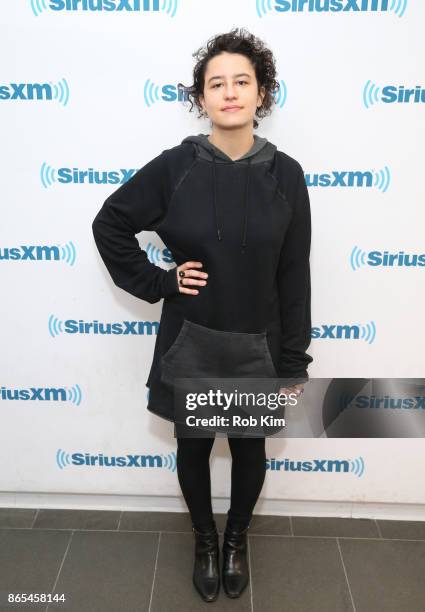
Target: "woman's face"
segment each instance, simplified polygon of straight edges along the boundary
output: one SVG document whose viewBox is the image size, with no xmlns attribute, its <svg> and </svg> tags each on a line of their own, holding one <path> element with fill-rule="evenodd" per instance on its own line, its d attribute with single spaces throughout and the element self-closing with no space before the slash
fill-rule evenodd
<svg viewBox="0 0 425 612">
<path fill-rule="evenodd" d="M 260 95 L 258 91 L 258 85 L 254 69 L 250 61 L 245 55 L 233 53 L 224 52 L 210 59 L 206 68 L 204 90 L 204 95 L 200 97 L 200 102 L 214 125 L 223 129 L 241 127 L 248 125 L 252 127 L 256 109 L 261 105 L 265 92 L 263 87 Z"/>
</svg>

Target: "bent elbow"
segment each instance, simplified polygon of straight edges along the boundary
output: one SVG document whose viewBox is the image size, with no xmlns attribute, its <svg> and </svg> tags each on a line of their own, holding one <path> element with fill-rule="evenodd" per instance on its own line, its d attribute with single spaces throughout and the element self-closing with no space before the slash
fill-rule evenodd
<svg viewBox="0 0 425 612">
<path fill-rule="evenodd" d="M 100 221 L 100 211 L 99 211 L 94 218 L 91 224 L 92 232 L 95 236 L 99 233 Z"/>
</svg>

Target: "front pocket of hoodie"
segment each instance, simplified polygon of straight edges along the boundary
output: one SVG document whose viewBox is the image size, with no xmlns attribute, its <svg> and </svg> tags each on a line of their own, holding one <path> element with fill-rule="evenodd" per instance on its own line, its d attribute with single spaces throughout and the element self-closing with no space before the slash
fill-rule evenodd
<svg viewBox="0 0 425 612">
<path fill-rule="evenodd" d="M 182 327 L 174 343 L 161 359 L 161 378 L 164 383 L 173 386 L 176 378 L 276 378 L 277 374 L 273 363 L 267 341 L 266 331 L 258 333 L 233 332 L 217 330 L 184 319 Z"/>
</svg>

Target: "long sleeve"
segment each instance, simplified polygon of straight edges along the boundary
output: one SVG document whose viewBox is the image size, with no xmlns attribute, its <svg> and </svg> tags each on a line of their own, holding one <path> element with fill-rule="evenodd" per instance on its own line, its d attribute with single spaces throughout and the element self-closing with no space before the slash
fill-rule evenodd
<svg viewBox="0 0 425 612">
<path fill-rule="evenodd" d="M 311 302 L 310 265 L 309 261 L 311 237 L 311 217 L 309 196 L 303 170 L 300 166 L 293 198 L 293 214 L 284 241 L 281 251 L 277 274 L 280 301 L 281 323 L 281 334 L 279 371 L 278 376 L 300 378 L 308 381 L 307 366 L 314 360 L 306 351 L 311 341 Z"/>
<path fill-rule="evenodd" d="M 154 231 L 166 215 L 171 189 L 166 177 L 164 151 L 137 171 L 131 178 L 108 197 L 92 222 L 92 229 L 96 246 L 113 281 L 116 285 L 134 296 L 153 304 L 179 291 L 177 282 L 176 267 L 166 270 L 150 262 L 146 252 L 140 248 L 136 235 L 143 230 Z"/>
</svg>

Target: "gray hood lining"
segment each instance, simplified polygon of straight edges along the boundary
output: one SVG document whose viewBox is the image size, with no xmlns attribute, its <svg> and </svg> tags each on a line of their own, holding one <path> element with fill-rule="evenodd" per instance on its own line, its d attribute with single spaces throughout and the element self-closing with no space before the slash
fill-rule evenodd
<svg viewBox="0 0 425 612">
<path fill-rule="evenodd" d="M 246 172 L 244 194 L 244 209 L 243 232 L 241 248 L 241 252 L 244 253 L 247 247 L 247 230 L 248 208 L 250 177 L 252 164 L 261 163 L 272 160 L 276 154 L 277 147 L 264 138 L 254 135 L 254 143 L 250 150 L 240 158 L 233 160 L 224 152 L 208 141 L 208 135 L 204 134 L 197 134 L 199 135 L 186 137 L 181 143 L 191 143 L 196 149 L 197 156 L 202 159 L 212 162 L 212 177 L 213 197 L 215 216 L 216 231 L 219 243 L 223 240 L 223 232 L 221 224 L 220 209 L 217 194 L 217 164 L 238 165 L 247 165 Z"/>
<path fill-rule="evenodd" d="M 190 136 L 185 138 L 181 143 L 193 143 L 200 158 L 212 162 L 215 153 L 216 163 L 224 163 L 237 164 L 242 163 L 246 164 L 248 159 L 251 159 L 251 163 L 262 163 L 270 160 L 274 157 L 277 147 L 264 138 L 254 134 L 254 144 L 248 152 L 236 160 L 232 160 L 225 152 L 209 142 L 207 134 L 201 134 Z"/>
</svg>

